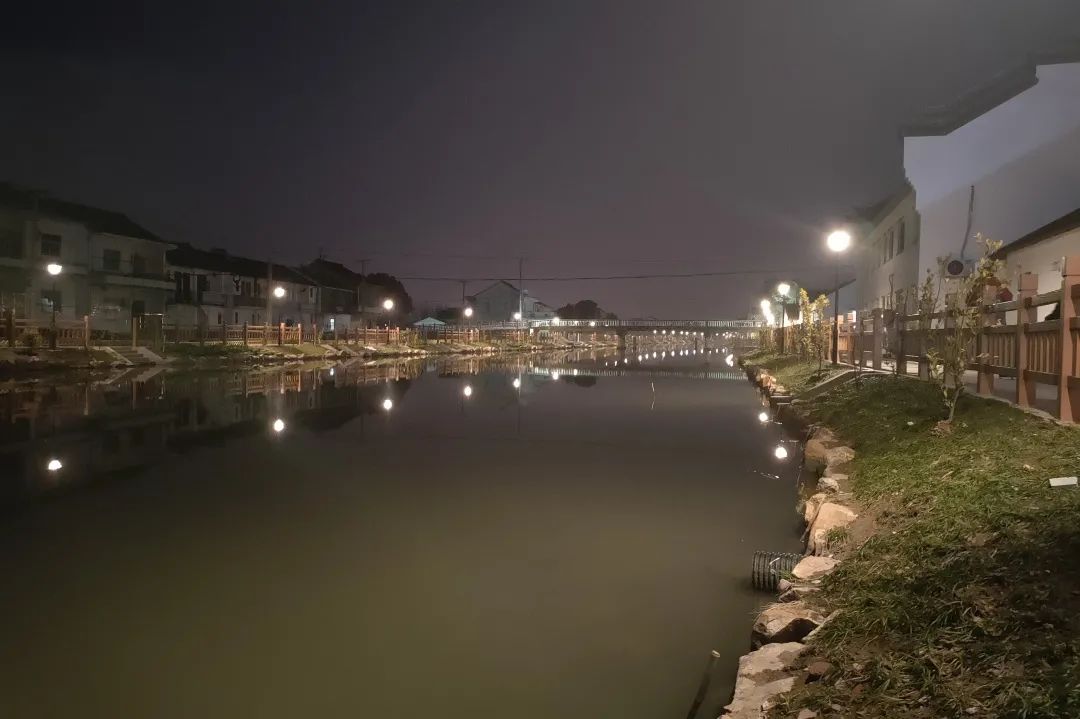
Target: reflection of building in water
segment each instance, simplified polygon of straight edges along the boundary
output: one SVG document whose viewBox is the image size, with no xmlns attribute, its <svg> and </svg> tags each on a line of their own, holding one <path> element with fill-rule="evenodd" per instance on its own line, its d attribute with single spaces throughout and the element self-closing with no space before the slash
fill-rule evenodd
<svg viewBox="0 0 1080 719">
<path fill-rule="evenodd" d="M 162 375 L 143 381 L 122 376 L 110 382 L 49 387 L 15 386 L 0 394 L 0 506 L 9 504 L 27 496 L 110 476 L 160 461 L 171 451 L 179 451 L 210 442 L 227 441 L 229 437 L 262 432 L 278 417 L 316 431 L 340 427 L 359 415 L 378 413 L 387 396 L 400 403 L 412 378 L 423 370 L 419 363 L 376 366 L 337 366 L 333 368 L 279 369 L 257 372 Z M 51 460 L 58 462 L 60 468 L 49 470 Z"/>
</svg>

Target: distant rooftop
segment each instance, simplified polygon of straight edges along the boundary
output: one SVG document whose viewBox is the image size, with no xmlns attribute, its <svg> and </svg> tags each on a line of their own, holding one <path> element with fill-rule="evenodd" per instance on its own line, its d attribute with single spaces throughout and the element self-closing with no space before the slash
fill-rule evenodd
<svg viewBox="0 0 1080 719">
<path fill-rule="evenodd" d="M 94 232 L 164 242 L 161 238 L 135 222 L 122 213 L 114 211 L 54 198 L 44 192 L 8 183 L 0 183 L 0 206 L 27 211 L 37 211 L 40 215 L 79 222 L 85 225 Z"/>
</svg>

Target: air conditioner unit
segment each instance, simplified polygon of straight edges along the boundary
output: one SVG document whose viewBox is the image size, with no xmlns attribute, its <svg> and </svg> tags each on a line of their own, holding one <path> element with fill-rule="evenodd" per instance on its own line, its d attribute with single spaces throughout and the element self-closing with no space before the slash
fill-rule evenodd
<svg viewBox="0 0 1080 719">
<path fill-rule="evenodd" d="M 957 279 L 964 277 L 972 273 L 975 268 L 975 264 L 974 260 L 969 260 L 948 256 L 943 264 L 945 277 Z"/>
</svg>

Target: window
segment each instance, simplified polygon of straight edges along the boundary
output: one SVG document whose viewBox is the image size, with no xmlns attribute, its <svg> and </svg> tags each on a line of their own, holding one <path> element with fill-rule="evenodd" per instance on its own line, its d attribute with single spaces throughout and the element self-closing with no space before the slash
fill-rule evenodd
<svg viewBox="0 0 1080 719">
<path fill-rule="evenodd" d="M 109 271 L 118 271 L 120 268 L 121 254 L 118 250 L 110 249 L 106 249 L 103 251 L 102 268 Z"/>
<path fill-rule="evenodd" d="M 891 228 L 886 234 L 886 254 L 885 259 L 886 261 L 891 260 L 894 255 L 894 233 Z"/>
<path fill-rule="evenodd" d="M 146 260 L 144 257 L 137 255 L 132 255 L 132 273 L 136 275 L 145 275 L 147 271 L 146 266 Z"/>
<path fill-rule="evenodd" d="M 41 290 L 41 298 L 44 304 L 49 311 L 53 311 L 62 312 L 62 294 L 59 289 Z"/>
<path fill-rule="evenodd" d="M 131 312 L 132 316 L 141 316 L 145 314 L 145 301 L 141 300 L 133 300 L 131 304 Z"/>
<path fill-rule="evenodd" d="M 903 252 L 905 247 L 906 235 L 905 221 L 902 217 L 898 222 L 897 231 L 897 255 Z"/>
<path fill-rule="evenodd" d="M 61 255 L 61 243 L 62 239 L 60 235 L 52 234 L 40 234 L 40 254 L 44 257 L 54 257 L 59 258 Z"/>
<path fill-rule="evenodd" d="M 234 324 L 239 324 L 238 312 L 235 312 L 234 310 Z"/>
</svg>

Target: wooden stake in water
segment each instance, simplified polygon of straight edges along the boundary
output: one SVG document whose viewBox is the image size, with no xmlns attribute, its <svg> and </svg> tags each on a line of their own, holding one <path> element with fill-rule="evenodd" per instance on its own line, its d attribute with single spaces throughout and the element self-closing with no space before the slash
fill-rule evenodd
<svg viewBox="0 0 1080 719">
<path fill-rule="evenodd" d="M 720 656 L 716 650 L 712 650 L 700 682 L 698 690 L 693 702 L 687 715 L 687 719 L 694 719 L 696 716 L 705 698 L 710 684 L 715 665 Z"/>
</svg>

